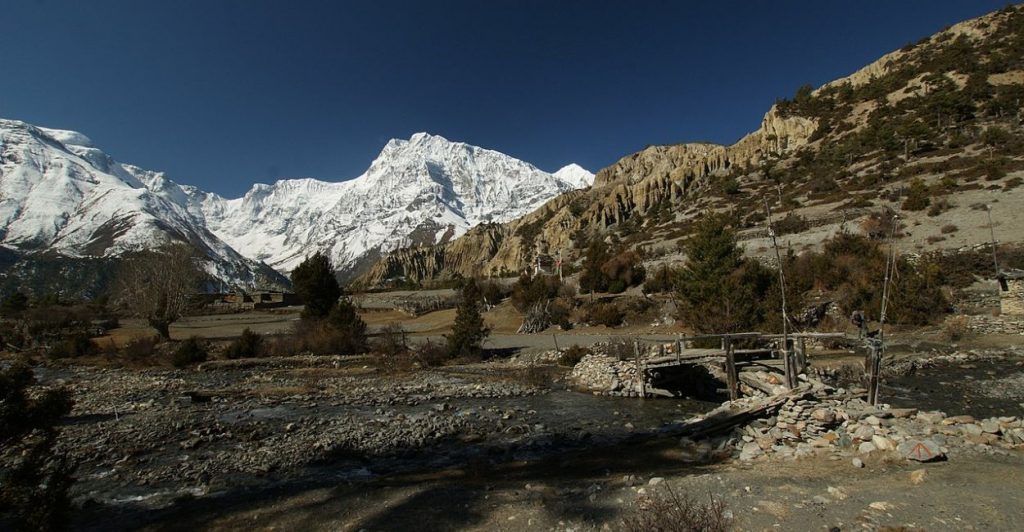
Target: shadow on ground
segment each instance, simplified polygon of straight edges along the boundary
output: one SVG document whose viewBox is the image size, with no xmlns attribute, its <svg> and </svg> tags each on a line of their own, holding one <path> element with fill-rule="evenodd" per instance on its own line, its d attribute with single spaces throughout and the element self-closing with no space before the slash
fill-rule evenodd
<svg viewBox="0 0 1024 532">
<path fill-rule="evenodd" d="M 592 487 L 622 482 L 624 475 L 648 476 L 699 474 L 722 457 L 696 457 L 679 448 L 675 437 L 660 437 L 595 449 L 569 451 L 532 462 L 519 461 L 494 464 L 484 457 L 450 468 L 435 470 L 427 468 L 357 482 L 330 480 L 330 465 L 317 468 L 316 474 L 256 487 L 239 488 L 217 495 L 194 499 L 183 499 L 168 508 L 154 511 L 131 508 L 94 505 L 83 510 L 74 528 L 86 530 L 132 529 L 163 530 L 229 529 L 270 527 L 289 530 L 345 529 L 433 531 L 472 528 L 489 522 L 514 503 L 517 508 L 534 512 L 533 518 L 556 523 L 560 521 L 600 523 L 615 520 L 621 510 L 591 501 Z M 525 527 L 527 516 L 516 527 Z"/>
</svg>

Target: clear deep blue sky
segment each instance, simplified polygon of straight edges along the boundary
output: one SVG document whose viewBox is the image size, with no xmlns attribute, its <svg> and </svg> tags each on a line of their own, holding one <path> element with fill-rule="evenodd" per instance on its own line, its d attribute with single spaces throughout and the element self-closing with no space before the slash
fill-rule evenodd
<svg viewBox="0 0 1024 532">
<path fill-rule="evenodd" d="M 172 179 L 235 197 L 253 184 L 292 176 L 340 180 L 360 175 L 388 139 L 425 131 L 508 153 L 550 171 L 575 161 L 594 171 L 646 145 L 701 140 L 730 143 L 756 127 L 772 101 L 806 83 L 817 85 L 847 74 L 887 52 L 958 22 L 1003 7 L 1006 1 L 973 0 L 827 1 L 467 1 L 227 1 L 0 0 L 0 115 L 40 125 L 82 131 L 116 159 L 168 172 Z"/>
</svg>

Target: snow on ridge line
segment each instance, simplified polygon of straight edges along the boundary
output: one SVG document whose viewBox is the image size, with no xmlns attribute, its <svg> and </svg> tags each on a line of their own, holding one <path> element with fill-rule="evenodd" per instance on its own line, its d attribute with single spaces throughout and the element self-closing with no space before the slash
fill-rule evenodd
<svg viewBox="0 0 1024 532">
<path fill-rule="evenodd" d="M 367 253 L 387 252 L 402 246 L 436 240 L 450 232 L 455 238 L 476 224 L 489 221 L 507 221 L 531 211 L 558 194 L 588 185 L 593 175 L 577 165 L 569 165 L 554 174 L 541 171 L 533 165 L 497 151 L 451 141 L 437 135 L 417 132 L 409 140 L 391 139 L 363 175 L 346 181 L 326 181 L 310 178 L 280 180 L 271 185 L 256 184 L 241 198 L 227 199 L 193 186 L 176 184 L 164 174 L 117 162 L 95 147 L 87 136 L 73 131 L 37 127 L 23 122 L 0 119 L 0 134 L 5 150 L 22 150 L 22 163 L 8 163 L 0 175 L 0 190 L 27 215 L 0 206 L 0 222 L 10 226 L 0 244 L 17 246 L 41 238 L 55 249 L 82 254 L 111 221 L 131 215 L 137 222 L 104 248 L 103 254 L 116 254 L 130 246 L 168 232 L 195 235 L 225 264 L 245 258 L 266 262 L 284 273 L 291 270 L 303 257 L 317 250 L 327 250 L 341 270 L 360 261 Z M 71 219 L 61 219 L 60 213 L 76 213 Z"/>
<path fill-rule="evenodd" d="M 416 133 L 408 140 L 390 139 L 364 173 L 345 182 L 297 182 L 290 179 L 259 187 L 258 200 L 247 192 L 242 201 L 230 200 L 204 204 L 208 225 L 215 234 L 249 257 L 258 257 L 283 272 L 292 269 L 304 255 L 320 249 L 328 252 L 336 266 L 343 269 L 359 261 L 366 253 L 391 251 L 411 244 L 412 234 L 419 234 L 415 243 L 433 243 L 450 230 L 455 238 L 482 221 L 507 221 L 530 212 L 558 194 L 592 184 L 593 175 L 577 165 L 568 165 L 560 177 L 540 170 L 533 165 L 494 150 L 485 149 L 427 133 Z M 312 183 L 326 187 L 321 197 L 292 206 L 295 188 L 310 187 Z M 266 213 L 274 213 L 275 220 L 265 220 Z"/>
</svg>

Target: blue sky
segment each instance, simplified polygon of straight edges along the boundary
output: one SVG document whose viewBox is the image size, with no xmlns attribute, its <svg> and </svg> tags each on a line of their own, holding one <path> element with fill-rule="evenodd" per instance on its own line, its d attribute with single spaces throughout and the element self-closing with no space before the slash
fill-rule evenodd
<svg viewBox="0 0 1024 532">
<path fill-rule="evenodd" d="M 277 1 L 238 0 L 112 1 L 0 0 L 0 115 L 40 125 L 82 131 L 116 159 L 169 173 L 170 178 L 230 196 L 240 195 L 253 184 L 292 176 L 340 180 L 359 176 L 389 138 L 425 131 L 508 153 L 550 171 L 574 161 L 594 171 L 647 145 L 700 140 L 729 143 L 755 128 L 771 103 L 806 83 L 818 85 L 851 72 L 887 52 L 958 22 L 1002 7 L 1007 3 L 986 0 L 814 1 L 482 1 Z"/>
</svg>

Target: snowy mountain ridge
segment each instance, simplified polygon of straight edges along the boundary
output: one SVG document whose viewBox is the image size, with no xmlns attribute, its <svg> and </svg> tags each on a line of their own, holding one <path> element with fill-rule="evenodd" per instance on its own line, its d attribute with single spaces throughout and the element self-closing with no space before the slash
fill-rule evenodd
<svg viewBox="0 0 1024 532">
<path fill-rule="evenodd" d="M 222 239 L 251 258 L 264 261 L 280 271 L 291 271 L 304 257 L 317 250 L 327 251 L 340 271 L 351 271 L 387 252 L 412 245 L 436 244 L 457 237 L 479 223 L 509 221 L 530 212 L 558 194 L 592 184 L 593 175 L 575 164 L 565 168 L 561 175 L 545 173 L 532 165 L 499 152 L 452 141 L 436 135 L 417 133 L 408 140 L 392 139 L 362 175 L 348 181 L 328 182 L 311 179 L 282 180 L 270 185 L 257 184 L 240 199 L 225 199 L 214 194 L 195 191 L 208 227 Z"/>
<path fill-rule="evenodd" d="M 414 134 L 409 140 L 391 139 L 364 174 L 348 181 L 330 182 L 313 179 L 289 179 L 270 184 L 256 184 L 241 198 L 228 199 L 192 186 L 177 184 L 164 174 L 115 161 L 82 133 L 34 126 L 21 121 L 0 119 L 0 244 L 23 253 L 54 253 L 69 257 L 112 257 L 169 240 L 187 241 L 208 256 L 207 270 L 216 278 L 233 284 L 252 285 L 268 274 L 265 263 L 285 274 L 315 250 L 327 251 L 340 271 L 351 271 L 398 247 L 447 241 L 480 223 L 509 221 L 536 208 L 562 192 L 591 185 L 594 175 L 574 164 L 551 174 L 501 153 L 423 133 Z"/>
</svg>

